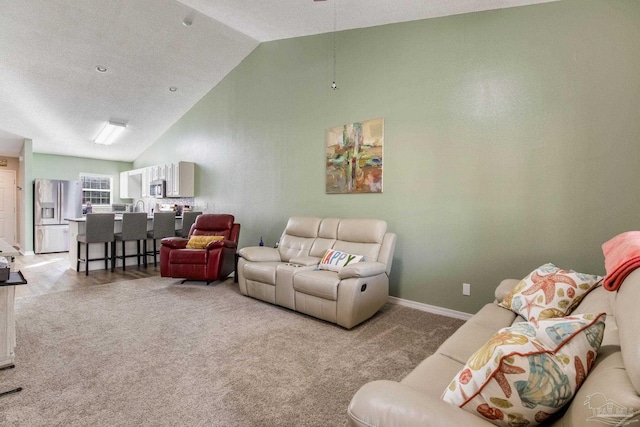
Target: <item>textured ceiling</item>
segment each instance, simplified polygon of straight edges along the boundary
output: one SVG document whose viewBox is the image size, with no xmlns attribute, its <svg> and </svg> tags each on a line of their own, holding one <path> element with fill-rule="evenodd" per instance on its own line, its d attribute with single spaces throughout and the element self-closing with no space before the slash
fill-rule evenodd
<svg viewBox="0 0 640 427">
<path fill-rule="evenodd" d="M 137 157 L 246 57 L 260 42 L 334 31 L 334 7 L 338 31 L 491 9 L 519 6 L 557 0 L 353 0 L 316 2 L 307 0 L 0 0 L 0 155 L 17 157 L 24 139 L 32 139 L 34 152 L 113 160 L 132 161 Z M 127 128 L 112 146 L 99 146 L 92 142 L 105 122 L 111 120 L 127 122 Z M 96 72 L 97 65 L 107 66 L 108 72 L 103 74 Z M 187 18 L 193 25 L 182 25 Z M 172 86 L 178 88 L 174 93 L 168 89 Z"/>
</svg>

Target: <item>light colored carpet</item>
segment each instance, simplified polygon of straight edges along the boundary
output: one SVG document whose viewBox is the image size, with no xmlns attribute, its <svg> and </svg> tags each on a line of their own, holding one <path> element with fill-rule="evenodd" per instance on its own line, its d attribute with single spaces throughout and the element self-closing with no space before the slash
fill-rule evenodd
<svg viewBox="0 0 640 427">
<path fill-rule="evenodd" d="M 462 321 L 389 304 L 368 322 L 350 330 L 241 295 L 232 280 L 206 286 L 196 282 L 181 284 L 174 279 L 148 278 L 16 299 L 16 369 L 0 372 L 0 391 L 21 385 L 24 391 L 0 398 L 0 426 L 344 426 L 348 402 L 361 385 L 375 379 L 400 380 L 456 329 Z"/>
</svg>

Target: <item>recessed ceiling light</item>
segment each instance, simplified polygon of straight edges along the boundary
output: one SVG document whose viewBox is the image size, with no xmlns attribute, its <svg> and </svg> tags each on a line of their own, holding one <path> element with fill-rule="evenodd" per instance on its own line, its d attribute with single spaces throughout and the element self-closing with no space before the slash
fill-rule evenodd
<svg viewBox="0 0 640 427">
<path fill-rule="evenodd" d="M 182 24 L 185 26 L 191 26 L 192 24 L 193 23 L 191 18 L 190 17 L 186 17 L 183 21 Z"/>
<path fill-rule="evenodd" d="M 106 73 L 108 70 L 106 66 L 98 65 L 97 67 L 96 65 L 96 70 L 101 73 Z"/>
<path fill-rule="evenodd" d="M 169 91 L 174 92 L 175 92 L 179 89 L 177 87 L 171 86 L 173 87 L 169 87 Z"/>
</svg>

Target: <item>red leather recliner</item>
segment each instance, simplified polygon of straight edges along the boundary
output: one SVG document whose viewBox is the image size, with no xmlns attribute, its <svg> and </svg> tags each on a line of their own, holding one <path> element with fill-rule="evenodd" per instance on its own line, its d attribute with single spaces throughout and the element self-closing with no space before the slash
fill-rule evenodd
<svg viewBox="0 0 640 427">
<path fill-rule="evenodd" d="M 195 236 L 224 236 L 223 240 L 209 242 L 205 249 L 194 249 L 186 248 L 189 239 L 180 237 L 169 237 L 161 240 L 160 259 L 162 277 L 184 278 L 186 280 L 204 280 L 208 284 L 213 281 L 224 279 L 235 270 L 235 257 L 241 224 L 234 223 L 234 216 L 226 214 L 203 214 L 198 216 L 189 233 L 188 237 Z"/>
</svg>

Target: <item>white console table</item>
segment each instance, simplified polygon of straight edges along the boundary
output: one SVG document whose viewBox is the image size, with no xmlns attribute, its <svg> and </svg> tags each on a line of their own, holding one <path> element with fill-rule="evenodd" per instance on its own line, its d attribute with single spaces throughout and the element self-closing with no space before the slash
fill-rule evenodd
<svg viewBox="0 0 640 427">
<path fill-rule="evenodd" d="M 0 256 L 7 258 L 10 262 L 11 270 L 9 280 L 0 283 L 0 370 L 14 368 L 16 339 L 15 326 L 14 301 L 15 299 L 15 286 L 27 283 L 23 275 L 19 272 L 14 272 L 14 265 L 15 257 L 19 255 L 18 251 L 0 238 Z M 11 393 L 17 392 L 23 389 L 19 387 L 8 391 L 0 392 L 0 396 Z"/>
</svg>

